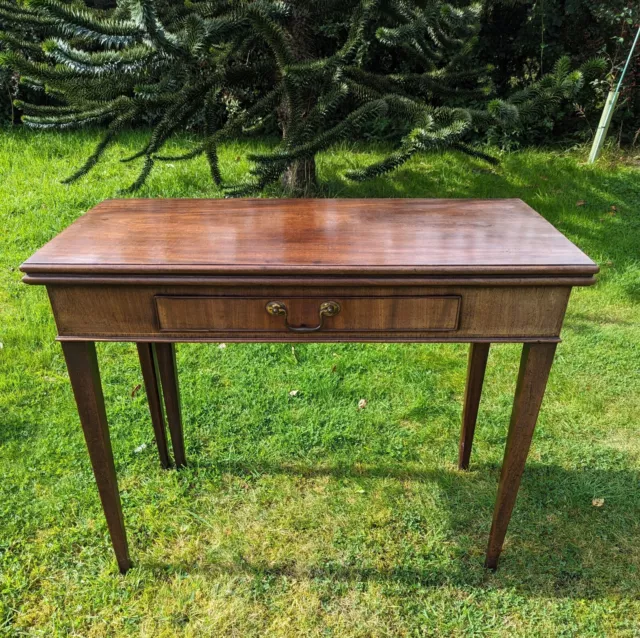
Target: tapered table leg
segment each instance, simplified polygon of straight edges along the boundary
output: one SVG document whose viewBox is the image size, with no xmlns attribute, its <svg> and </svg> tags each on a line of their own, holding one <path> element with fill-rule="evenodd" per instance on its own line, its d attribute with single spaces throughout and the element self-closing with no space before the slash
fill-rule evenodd
<svg viewBox="0 0 640 638">
<path fill-rule="evenodd" d="M 168 423 L 171 437 L 176 467 L 180 468 L 186 465 L 186 461 L 183 432 L 179 388 L 176 362 L 175 347 L 173 343 L 158 343 L 154 344 L 157 358 Z"/>
<path fill-rule="evenodd" d="M 160 389 L 160 384 L 157 360 L 153 345 L 152 343 L 136 343 L 139 356 L 146 391 L 155 438 L 159 454 L 161 466 L 166 469 L 170 467 L 171 463 L 168 450 L 165 425 L 165 418 Z"/>
<path fill-rule="evenodd" d="M 485 563 L 486 567 L 492 569 L 496 568 L 517 495 L 521 479 L 554 356 L 556 348 L 556 343 L 541 343 L 537 344 L 525 344 L 523 348 L 515 396 L 500 479 Z"/>
<path fill-rule="evenodd" d="M 491 343 L 471 343 L 468 360 L 467 375 L 459 449 L 458 466 L 460 470 L 468 470 L 473 441 L 479 405 L 480 401 L 488 356 Z"/>
<path fill-rule="evenodd" d="M 129 555 L 122 511 L 106 415 L 95 346 L 94 342 L 63 342 L 62 346 L 86 442 L 113 546 L 120 571 L 124 574 L 132 565 Z"/>
</svg>

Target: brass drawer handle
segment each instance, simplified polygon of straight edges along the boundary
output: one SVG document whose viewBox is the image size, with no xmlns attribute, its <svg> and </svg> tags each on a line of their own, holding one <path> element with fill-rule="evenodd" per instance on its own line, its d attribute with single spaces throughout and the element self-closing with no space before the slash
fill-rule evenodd
<svg viewBox="0 0 640 638">
<path fill-rule="evenodd" d="M 318 325 L 314 327 L 293 326 L 289 324 L 288 317 L 288 311 L 286 306 L 283 302 L 277 301 L 271 301 L 266 304 L 266 309 L 269 314 L 273 316 L 284 316 L 286 328 L 293 332 L 304 333 L 314 332 L 323 328 L 324 317 L 333 317 L 340 313 L 341 309 L 340 304 L 334 301 L 330 301 L 324 302 L 320 305 L 319 312 L 320 321 Z"/>
</svg>

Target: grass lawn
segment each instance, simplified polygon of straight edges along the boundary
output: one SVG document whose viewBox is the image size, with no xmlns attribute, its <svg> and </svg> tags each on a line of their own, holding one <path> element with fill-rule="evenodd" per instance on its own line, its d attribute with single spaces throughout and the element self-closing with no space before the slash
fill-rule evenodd
<svg viewBox="0 0 640 638">
<path fill-rule="evenodd" d="M 467 349 L 462 345 L 179 345 L 178 352 L 189 467 L 180 472 L 160 470 L 133 344 L 98 345 L 124 511 L 135 568 L 123 577 L 118 575 L 44 288 L 21 285 L 18 264 L 82 213 L 134 179 L 138 166 L 119 165 L 115 151 L 85 180 L 68 188 L 57 181 L 80 163 L 96 140 L 98 133 L 32 134 L 20 130 L 0 133 L 0 471 L 0 635 L 70 636 L 640 636 L 640 170 L 605 158 L 596 168 L 583 165 L 584 152 L 526 151 L 505 156 L 497 169 L 456 154 L 417 157 L 391 177 L 353 186 L 340 178 L 343 169 L 377 157 L 376 148 L 339 149 L 318 160 L 326 196 L 522 197 L 598 262 L 602 270 L 597 287 L 575 290 L 498 573 L 488 573 L 482 567 L 518 365 L 518 346 L 496 345 L 491 351 L 470 473 L 455 468 Z M 210 181 L 204 161 L 159 166 L 140 195 L 151 197 L 219 197 Z M 220 158 L 226 175 L 243 175 L 246 144 L 224 147 Z M 140 146 L 140 132 L 122 139 L 121 152 Z"/>
</svg>

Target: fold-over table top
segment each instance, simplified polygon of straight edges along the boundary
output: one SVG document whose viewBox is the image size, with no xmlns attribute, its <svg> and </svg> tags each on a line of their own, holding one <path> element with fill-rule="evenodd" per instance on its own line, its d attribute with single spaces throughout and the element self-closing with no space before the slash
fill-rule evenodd
<svg viewBox="0 0 640 638">
<path fill-rule="evenodd" d="M 33 255 L 20 268 L 28 273 L 217 275 L 441 275 L 589 276 L 599 271 L 595 263 L 534 210 L 519 199 L 478 200 L 474 199 L 248 199 L 214 200 L 192 199 L 128 199 L 105 201 L 86 213 Z"/>
</svg>

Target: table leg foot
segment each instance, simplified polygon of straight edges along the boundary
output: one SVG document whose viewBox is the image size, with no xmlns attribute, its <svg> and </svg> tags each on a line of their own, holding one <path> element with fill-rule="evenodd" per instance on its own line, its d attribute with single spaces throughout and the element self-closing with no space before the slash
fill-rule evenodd
<svg viewBox="0 0 640 638">
<path fill-rule="evenodd" d="M 158 343 L 154 344 L 158 365 L 170 434 L 172 443 L 175 462 L 177 468 L 185 466 L 186 462 L 178 380 L 176 361 L 175 345 L 171 343 Z"/>
<path fill-rule="evenodd" d="M 153 344 L 149 343 L 136 343 L 137 347 L 147 396 L 154 433 L 160 459 L 161 466 L 166 469 L 171 466 L 166 434 L 164 408 L 162 402 L 157 360 Z"/>
<path fill-rule="evenodd" d="M 459 450 L 458 465 L 459 470 L 468 470 L 479 406 L 488 356 L 491 343 L 471 343 L 468 360 L 467 375 Z"/>
<path fill-rule="evenodd" d="M 521 479 L 554 356 L 556 343 L 539 343 L 537 344 L 525 344 L 523 348 L 514 402 L 509 428 L 504 458 L 501 473 L 486 557 L 485 566 L 490 569 L 496 569 L 506 533 L 516 499 Z"/>
<path fill-rule="evenodd" d="M 63 342 L 62 346 L 79 415 L 112 543 L 120 571 L 124 574 L 132 565 L 129 553 L 111 445 L 95 346 L 94 342 Z"/>
</svg>

